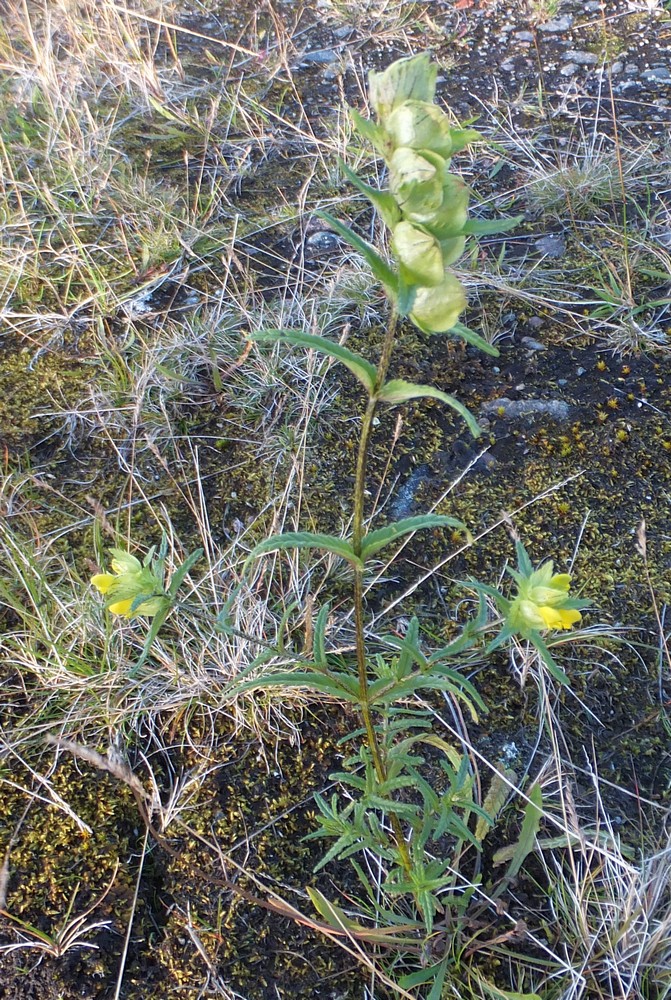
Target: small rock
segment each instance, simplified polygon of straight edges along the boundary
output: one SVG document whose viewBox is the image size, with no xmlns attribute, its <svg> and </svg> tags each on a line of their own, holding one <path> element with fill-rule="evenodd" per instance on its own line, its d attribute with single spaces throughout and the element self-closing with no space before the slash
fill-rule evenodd
<svg viewBox="0 0 671 1000">
<path fill-rule="evenodd" d="M 535 399 L 512 400 L 506 397 L 501 397 L 484 403 L 481 409 L 481 414 L 485 416 L 497 416 L 502 419 L 532 422 L 537 419 L 546 418 L 562 422 L 569 419 L 571 410 L 570 405 L 563 400 L 551 399 L 547 400 Z"/>
<path fill-rule="evenodd" d="M 564 76 L 571 76 L 578 72 L 579 66 L 575 63 L 571 62 L 564 65 L 560 70 L 560 74 Z"/>
<path fill-rule="evenodd" d="M 512 58 L 507 60 L 501 64 L 501 69 L 506 72 L 510 72 L 514 71 L 515 66 L 515 62 Z"/>
<path fill-rule="evenodd" d="M 339 237 L 333 232 L 328 230 L 320 230 L 313 233 L 304 240 L 304 254 L 306 260 L 311 260 L 330 255 L 341 250 L 341 245 Z"/>
<path fill-rule="evenodd" d="M 625 73 L 631 76 L 637 76 L 639 73 L 639 68 L 637 64 L 633 63 L 626 63 L 624 69 Z"/>
<path fill-rule="evenodd" d="M 662 83 L 667 84 L 671 83 L 671 72 L 667 66 L 661 66 L 655 67 L 645 71 L 641 75 L 642 80 L 651 83 Z"/>
<path fill-rule="evenodd" d="M 530 328 L 534 330 L 538 330 L 545 325 L 545 321 L 542 317 L 538 316 L 534 316 L 529 318 L 527 324 Z"/>
<path fill-rule="evenodd" d="M 534 242 L 535 248 L 550 258 L 557 259 L 561 258 L 566 253 L 566 241 L 562 234 L 549 234 L 540 238 Z"/>
<path fill-rule="evenodd" d="M 601 0 L 588 0 L 584 5 L 584 11 L 587 13 L 595 13 L 600 12 L 602 8 L 602 4 Z"/>
<path fill-rule="evenodd" d="M 586 373 L 586 369 L 581 366 L 576 369 L 576 373 L 578 376 L 582 376 Z"/>
<path fill-rule="evenodd" d="M 336 28 L 333 32 L 334 36 L 340 39 L 343 39 L 348 37 L 352 34 L 355 29 L 353 25 L 346 24 Z"/>
<path fill-rule="evenodd" d="M 532 43 L 534 40 L 534 36 L 532 32 L 528 31 L 518 31 L 513 34 L 513 38 L 520 42 L 528 43 Z"/>
<path fill-rule="evenodd" d="M 296 65 L 323 64 L 328 64 L 334 62 L 338 59 L 338 53 L 333 49 L 320 49 L 304 53 Z"/>
<path fill-rule="evenodd" d="M 623 70 L 623 63 L 619 61 L 613 63 L 611 67 L 611 71 L 612 75 L 619 75 Z"/>
<path fill-rule="evenodd" d="M 547 33 L 558 33 L 568 31 L 571 27 L 573 23 L 573 15 L 565 15 L 547 21 L 538 25 L 538 29 L 542 32 Z"/>
<path fill-rule="evenodd" d="M 535 339 L 529 336 L 521 337 L 521 343 L 527 350 L 535 352 L 536 351 L 546 351 L 547 349 L 546 345 Z"/>
<path fill-rule="evenodd" d="M 566 61 L 572 61 L 583 66 L 594 66 L 598 61 L 597 55 L 591 52 L 580 50 L 567 50 L 562 57 Z"/>
</svg>

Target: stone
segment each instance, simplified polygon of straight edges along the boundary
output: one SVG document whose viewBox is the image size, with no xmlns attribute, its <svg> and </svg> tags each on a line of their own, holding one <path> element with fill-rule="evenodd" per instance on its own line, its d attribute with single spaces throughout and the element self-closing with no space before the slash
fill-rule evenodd
<svg viewBox="0 0 671 1000">
<path fill-rule="evenodd" d="M 560 33 L 570 30 L 573 23 L 573 16 L 568 14 L 547 21 L 538 25 L 538 30 L 545 33 Z"/>
<path fill-rule="evenodd" d="M 532 32 L 528 31 L 518 31 L 513 34 L 513 38 L 520 42 L 528 43 L 532 43 L 534 40 L 534 36 Z"/>
<path fill-rule="evenodd" d="M 535 352 L 547 351 L 547 346 L 541 342 L 529 336 L 525 336 L 521 338 L 521 343 L 528 351 Z"/>
<path fill-rule="evenodd" d="M 501 64 L 501 69 L 506 72 L 513 72 L 515 67 L 515 62 L 512 58 L 507 60 Z"/>
<path fill-rule="evenodd" d="M 560 70 L 560 74 L 564 76 L 571 76 L 578 72 L 579 67 L 576 63 L 570 62 L 563 66 Z"/>
<path fill-rule="evenodd" d="M 566 401 L 558 399 L 528 399 L 512 400 L 506 397 L 500 397 L 484 403 L 479 412 L 486 417 L 492 416 L 500 419 L 515 420 L 531 423 L 538 419 L 546 418 L 560 422 L 570 419 L 571 407 Z"/>
<path fill-rule="evenodd" d="M 580 50 L 568 50 L 564 53 L 563 58 L 566 61 L 571 61 L 583 66 L 595 66 L 598 61 L 597 55 L 591 52 Z"/>
<path fill-rule="evenodd" d="M 641 79 L 649 83 L 658 83 L 671 84 L 671 72 L 667 66 L 658 66 L 645 71 L 641 75 Z"/>
<path fill-rule="evenodd" d="M 566 250 L 566 242 L 563 234 L 547 234 L 534 242 L 535 248 L 547 256 L 554 259 L 558 259 L 562 257 Z"/>
<path fill-rule="evenodd" d="M 637 76 L 639 73 L 639 68 L 637 64 L 633 63 L 626 63 L 624 69 L 626 74 L 633 76 Z"/>
</svg>

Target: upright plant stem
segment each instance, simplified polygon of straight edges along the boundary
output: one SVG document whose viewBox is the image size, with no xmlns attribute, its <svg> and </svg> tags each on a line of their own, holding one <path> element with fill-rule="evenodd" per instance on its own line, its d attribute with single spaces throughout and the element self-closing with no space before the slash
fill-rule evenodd
<svg viewBox="0 0 671 1000">
<path fill-rule="evenodd" d="M 363 530 L 365 486 L 369 443 L 377 404 L 376 394 L 384 383 L 389 366 L 396 332 L 398 318 L 395 308 L 390 315 L 377 371 L 373 395 L 369 398 L 363 418 L 357 458 L 355 479 L 352 545 L 356 555 L 361 556 Z M 383 784 L 387 778 L 386 765 L 381 752 L 370 707 L 367 662 L 364 628 L 363 593 L 363 569 L 354 568 L 354 602 L 356 645 L 360 706 L 369 746 L 378 781 Z M 412 866 L 408 849 L 398 817 L 393 813 L 390 818 L 403 868 L 409 876 Z"/>
</svg>

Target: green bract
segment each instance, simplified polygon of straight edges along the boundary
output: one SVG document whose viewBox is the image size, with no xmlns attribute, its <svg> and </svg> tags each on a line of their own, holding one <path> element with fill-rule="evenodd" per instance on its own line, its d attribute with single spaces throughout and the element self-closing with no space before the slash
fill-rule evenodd
<svg viewBox="0 0 671 1000">
<path fill-rule="evenodd" d="M 397 60 L 382 72 L 370 71 L 369 76 L 369 93 L 370 101 L 379 118 L 384 119 L 397 107 L 405 101 L 412 100 L 427 102 L 433 101 L 435 95 L 437 72 L 437 66 L 431 63 L 428 53 L 422 53 L 421 55 Z"/>
<path fill-rule="evenodd" d="M 443 183 L 444 159 L 424 150 L 421 155 L 408 147 L 399 147 L 393 154 L 390 161 L 390 189 L 404 215 L 416 222 L 430 222 L 443 202 Z"/>
<path fill-rule="evenodd" d="M 392 248 L 399 262 L 400 273 L 406 283 L 433 286 L 440 284 L 444 276 L 444 260 L 441 246 L 433 236 L 407 221 L 402 221 L 393 230 Z"/>
<path fill-rule="evenodd" d="M 439 333 L 449 331 L 456 323 L 460 314 L 466 306 L 466 299 L 463 287 L 459 281 L 452 275 L 446 273 L 440 285 L 433 287 L 418 287 L 415 296 L 410 317 L 413 323 L 425 333 Z"/>
<path fill-rule="evenodd" d="M 396 147 L 407 147 L 418 150 L 429 150 L 443 157 L 449 157 L 453 151 L 452 132 L 447 115 L 435 105 L 427 102 L 409 100 L 398 106 L 390 115 L 384 126 Z"/>
</svg>

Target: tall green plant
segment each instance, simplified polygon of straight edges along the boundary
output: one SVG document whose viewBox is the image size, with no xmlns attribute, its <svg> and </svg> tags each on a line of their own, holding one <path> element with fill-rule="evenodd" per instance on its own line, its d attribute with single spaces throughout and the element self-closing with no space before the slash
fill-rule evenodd
<svg viewBox="0 0 671 1000">
<path fill-rule="evenodd" d="M 312 836 L 333 840 L 319 867 L 336 858 L 351 858 L 377 918 L 389 926 L 399 922 L 384 900 L 402 896 L 414 900 L 416 940 L 433 934 L 436 918 L 450 912 L 452 924 L 463 916 L 473 889 L 458 874 L 459 860 L 466 851 L 479 851 L 480 843 L 468 822 L 478 814 L 478 829 L 487 829 L 491 818 L 475 801 L 471 769 L 467 757 L 431 733 L 431 723 L 423 709 L 410 707 L 412 696 L 430 690 L 446 691 L 461 702 L 474 719 L 485 708 L 476 690 L 454 667 L 477 640 L 487 618 L 483 595 L 479 614 L 452 644 L 428 654 L 420 648 L 418 619 L 413 619 L 404 637 L 383 636 L 376 652 L 368 650 L 365 635 L 364 576 L 368 562 L 401 537 L 422 529 L 464 527 L 453 517 L 427 513 L 368 530 L 365 515 L 366 475 L 371 433 L 377 409 L 424 397 L 440 400 L 458 412 L 475 438 L 481 433 L 476 420 L 461 402 L 437 388 L 388 377 L 398 323 L 406 318 L 425 334 L 453 333 L 493 356 L 497 349 L 458 321 L 467 301 L 463 287 L 449 268 L 463 252 L 468 234 L 505 229 L 515 220 L 481 226 L 468 218 L 469 189 L 450 169 L 450 157 L 480 136 L 473 130 L 456 128 L 435 102 L 436 68 L 425 54 L 395 62 L 384 73 L 370 73 L 370 98 L 378 120 L 371 122 L 352 112 L 355 127 L 378 151 L 388 166 L 389 189 L 373 189 L 343 164 L 344 175 L 372 202 L 391 232 L 392 264 L 339 220 L 324 214 L 331 227 L 362 254 L 389 296 L 390 312 L 378 365 L 322 337 L 281 330 L 261 331 L 255 338 L 312 348 L 344 364 L 357 378 L 366 394 L 356 463 L 351 534 L 345 538 L 301 531 L 269 537 L 250 553 L 250 561 L 268 552 L 298 548 L 326 550 L 348 562 L 352 569 L 356 656 L 354 664 L 327 654 L 324 636 L 328 608 L 322 608 L 316 623 L 312 661 L 298 669 L 265 676 L 247 683 L 246 688 L 273 685 L 309 687 L 357 706 L 362 726 L 347 739 L 352 751 L 335 777 L 347 791 L 346 801 L 336 793 L 328 801 L 318 796 L 319 828 Z M 427 985 L 427 997 L 437 1000 L 447 968 L 447 955 L 399 982 L 404 986 Z M 380 902 L 356 857 L 369 851 L 382 860 L 386 873 Z M 439 751 L 440 792 L 427 778 L 424 752 L 430 747 Z M 339 925 L 343 918 L 335 906 L 315 891 L 311 897 L 322 916 Z M 448 859 L 432 857 L 432 846 L 448 836 L 451 847 Z"/>
</svg>

